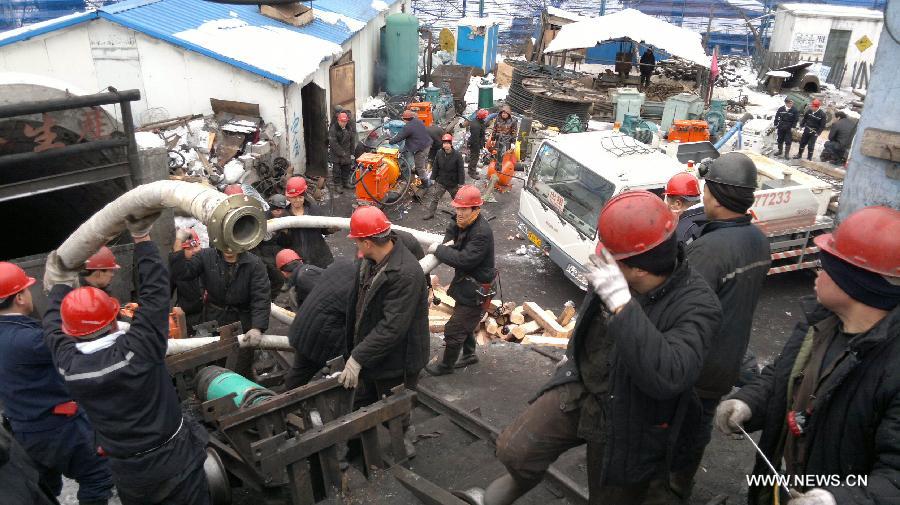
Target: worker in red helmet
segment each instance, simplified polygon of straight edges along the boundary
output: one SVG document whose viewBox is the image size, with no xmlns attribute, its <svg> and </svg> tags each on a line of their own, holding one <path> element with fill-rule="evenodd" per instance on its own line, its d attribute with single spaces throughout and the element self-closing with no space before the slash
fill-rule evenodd
<svg viewBox="0 0 900 505">
<path fill-rule="evenodd" d="M 173 251 L 169 253 L 170 280 L 173 297 L 173 305 L 179 307 L 183 310 L 189 332 L 195 326 L 202 323 L 203 303 L 204 290 L 199 279 L 183 280 L 176 277 L 174 265 L 179 259 L 179 254 L 189 260 L 201 251 L 202 245 L 198 233 L 194 228 L 177 230 L 173 246 Z"/>
<path fill-rule="evenodd" d="M 149 238 L 149 232 L 159 213 L 140 218 L 127 217 L 126 224 L 135 244 L 134 251 L 139 306 L 127 331 L 120 331 L 116 320 L 120 302 L 93 286 L 73 289 L 79 272 L 68 270 L 54 251 L 48 256 L 44 284 L 51 287 L 43 323 L 46 343 L 72 397 L 86 413 L 95 429 L 97 441 L 108 459 L 121 502 L 125 505 L 154 503 L 204 505 L 208 503 L 207 481 L 203 470 L 208 434 L 197 422 L 183 414 L 178 396 L 165 363 L 169 330 L 170 293 L 168 272 L 156 246 Z"/>
<path fill-rule="evenodd" d="M 239 184 L 232 184 L 225 186 L 223 192 L 227 195 L 231 196 L 232 195 L 240 194 L 244 194 L 243 187 Z"/>
<path fill-rule="evenodd" d="M 323 236 L 333 232 L 327 228 L 290 228 L 283 234 L 279 234 L 276 240 L 279 246 L 292 249 L 303 259 L 305 263 L 314 265 L 320 268 L 325 268 L 334 260 L 333 255 Z M 285 194 L 290 204 L 287 216 L 321 216 L 320 207 L 306 198 L 307 186 L 306 178 L 299 176 L 294 176 L 287 181 Z"/>
<path fill-rule="evenodd" d="M 739 152 L 729 152 L 712 161 L 705 175 L 703 206 L 708 222 L 702 228 L 700 236 L 688 245 L 686 250 L 688 261 L 714 291 L 722 307 L 723 319 L 720 330 L 713 340 L 694 390 L 700 399 L 700 412 L 688 412 L 699 419 L 698 425 L 680 434 L 679 444 L 672 462 L 671 489 L 679 499 L 687 500 L 691 494 L 695 475 L 699 467 L 706 447 L 711 439 L 712 422 L 716 407 L 724 395 L 730 393 L 732 387 L 751 379 L 758 371 L 753 354 L 748 350 L 754 311 L 758 303 L 771 262 L 768 238 L 753 224 L 749 209 L 753 204 L 757 181 L 757 169 L 751 158 Z"/>
<path fill-rule="evenodd" d="M 694 176 L 686 172 L 677 173 L 667 182 L 664 194 L 665 202 L 669 208 L 678 219 L 678 225 L 676 231 L 676 235 L 679 242 L 688 244 L 699 236 L 702 226 L 706 221 L 705 213 L 702 204 L 699 180 Z"/>
<path fill-rule="evenodd" d="M 356 129 L 350 126 L 350 115 L 346 112 L 339 112 L 329 127 L 328 135 L 329 159 L 331 165 L 333 182 L 337 192 L 342 193 L 342 188 L 352 189 L 351 179 L 353 174 L 357 139 Z"/>
<path fill-rule="evenodd" d="M 807 160 L 812 160 L 813 153 L 818 136 L 824 131 L 827 121 L 827 116 L 824 110 L 821 109 L 821 103 L 819 99 L 814 99 L 805 113 L 799 125 L 802 130 L 799 146 L 799 150 L 793 159 L 801 159 L 804 149 L 808 146 Z"/>
<path fill-rule="evenodd" d="M 116 273 L 120 268 L 112 251 L 106 246 L 102 246 L 97 253 L 93 255 L 85 262 L 84 267 L 79 276 L 81 286 L 93 286 L 108 292 Z"/>
<path fill-rule="evenodd" d="M 452 204 L 456 211 L 455 221 L 448 225 L 443 240 L 444 245 L 434 244 L 430 250 L 441 262 L 455 269 L 448 293 L 455 301 L 455 309 L 444 330 L 445 351 L 440 362 L 426 366 L 427 373 L 437 376 L 453 373 L 454 369 L 477 363 L 475 329 L 488 309 L 495 289 L 496 276 L 493 232 L 486 218 L 480 214 L 483 201 L 480 191 L 473 185 L 464 185 L 456 192 Z"/>
<path fill-rule="evenodd" d="M 94 431 L 83 409 L 73 401 L 65 382 L 53 362 L 53 356 L 44 342 L 44 332 L 40 322 L 29 315 L 35 310 L 30 288 L 36 281 L 14 263 L 0 262 L 0 403 L 3 407 L 3 417 L 8 420 L 15 438 L 37 467 L 40 481 L 44 488 L 54 496 L 58 496 L 62 488 L 62 475 L 77 481 L 79 485 L 77 495 L 80 504 L 106 504 L 112 493 L 113 484 L 108 461 L 97 455 L 94 440 Z M 33 503 L 29 501 L 16 502 L 14 486 L 2 487 L 3 503 Z M 5 446 L 7 441 L 0 440 L 0 446 Z"/>
<path fill-rule="evenodd" d="M 461 154 L 453 148 L 453 138 L 451 134 L 444 134 L 441 139 L 442 143 L 442 148 L 435 156 L 432 166 L 431 178 L 433 183 L 430 189 L 430 200 L 428 210 L 423 219 L 428 220 L 433 219 L 439 202 L 445 192 L 449 193 L 451 197 L 455 197 L 460 186 L 465 184 L 465 168 Z"/>
<path fill-rule="evenodd" d="M 283 248 L 281 244 L 289 240 L 289 230 L 283 229 L 271 234 L 267 233 L 263 240 L 254 248 L 249 251 L 259 257 L 265 266 L 270 285 L 270 298 L 274 301 L 281 292 L 285 284 L 284 276 L 276 265 L 276 255 Z M 266 214 L 267 220 L 286 216 L 290 207 L 290 203 L 284 194 L 278 193 L 270 196 L 267 200 L 269 208 Z M 306 183 L 305 178 L 302 183 Z"/>
<path fill-rule="evenodd" d="M 419 179 L 427 184 L 428 179 L 426 176 L 425 170 L 428 159 L 428 154 L 432 144 L 432 139 L 423 121 L 417 117 L 415 113 L 411 110 L 407 109 L 403 113 L 401 117 L 406 124 L 398 134 L 388 141 L 392 144 L 398 144 L 405 141 L 404 149 L 412 154 L 414 159 L 414 170 Z"/>
<path fill-rule="evenodd" d="M 355 242 L 359 258 L 356 263 L 356 280 L 348 304 L 347 328 L 352 330 L 348 335 L 349 358 L 339 380 L 347 388 L 361 387 L 356 394 L 357 405 L 362 406 L 375 402 L 397 385 L 405 384 L 408 389 L 415 389 L 420 371 L 427 363 L 430 343 L 426 277 L 415 257 L 391 229 L 391 223 L 380 209 L 370 206 L 362 206 L 355 210 L 351 217 L 349 238 Z M 405 418 L 403 426 L 408 427 L 409 419 Z"/>
<path fill-rule="evenodd" d="M 665 471 L 674 438 L 685 422 L 683 405 L 691 401 L 693 384 L 701 369 L 704 356 L 721 320 L 721 310 L 713 292 L 687 262 L 674 235 L 676 220 L 659 196 L 646 191 L 629 191 L 612 198 L 600 212 L 597 226 L 599 241 L 587 267 L 588 290 L 564 359 L 537 397 L 497 439 L 497 456 L 510 472 L 489 484 L 484 493 L 484 505 L 508 505 L 539 483 L 548 468 L 564 451 L 586 443 L 589 503 L 640 504 L 649 495 L 649 482 Z"/>
<path fill-rule="evenodd" d="M 481 152 L 485 145 L 485 136 L 489 112 L 485 109 L 479 109 L 475 115 L 475 119 L 468 123 L 469 138 L 468 143 L 469 152 L 467 161 L 468 165 L 468 174 L 471 179 L 476 180 L 480 179 L 478 172 L 478 164 L 481 156 Z"/>
<path fill-rule="evenodd" d="M 788 478 L 799 476 L 820 484 L 813 488 L 791 485 L 794 496 L 780 486 L 780 502 L 792 505 L 826 505 L 860 503 L 894 503 L 900 495 L 900 462 L 896 459 L 900 443 L 900 375 L 896 372 L 900 353 L 900 210 L 877 206 L 862 208 L 847 216 L 833 232 L 817 236 L 814 243 L 820 248 L 821 269 L 816 273 L 815 296 L 804 300 L 804 314 L 773 363 L 767 366 L 752 384 L 746 385 L 720 404 L 715 415 L 715 425 L 724 433 L 761 431 L 759 446 L 778 472 Z M 771 486 L 750 486 L 748 503 L 777 503 Z M 757 455 L 753 473 L 759 476 L 772 475 L 765 462 Z"/>
</svg>

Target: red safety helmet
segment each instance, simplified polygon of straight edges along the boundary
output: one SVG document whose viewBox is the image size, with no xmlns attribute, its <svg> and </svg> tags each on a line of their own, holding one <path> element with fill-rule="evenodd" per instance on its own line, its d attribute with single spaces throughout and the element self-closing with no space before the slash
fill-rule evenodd
<svg viewBox="0 0 900 505">
<path fill-rule="evenodd" d="M 229 184 L 224 189 L 224 193 L 227 195 L 244 194 L 242 187 L 238 184 Z"/>
<path fill-rule="evenodd" d="M 62 321 L 62 331 L 68 335 L 75 337 L 80 337 L 92 334 L 110 325 L 115 319 L 119 311 L 119 301 L 97 288 L 93 287 L 80 287 L 71 291 L 63 298 L 60 309 Z"/>
<path fill-rule="evenodd" d="M 286 265 L 293 261 L 297 261 L 301 260 L 301 259 L 297 252 L 292 249 L 286 248 L 282 249 L 276 254 L 275 261 L 277 269 L 280 270 Z"/>
<path fill-rule="evenodd" d="M 337 116 L 337 120 L 340 121 L 349 121 L 349 115 L 345 112 L 340 112 Z"/>
<path fill-rule="evenodd" d="M 404 120 L 409 120 L 413 119 L 416 115 L 414 111 L 407 109 L 402 114 L 401 118 Z"/>
<path fill-rule="evenodd" d="M 102 246 L 97 253 L 88 258 L 84 266 L 84 270 L 105 270 L 118 269 L 121 267 L 117 263 L 114 255 L 108 247 Z"/>
<path fill-rule="evenodd" d="M 821 101 L 818 99 L 814 99 L 811 103 L 812 107 L 817 108 L 821 106 Z"/>
<path fill-rule="evenodd" d="M 456 208 L 461 208 L 478 207 L 482 206 L 484 202 L 480 192 L 474 185 L 465 185 L 460 187 L 452 201 L 451 205 Z"/>
<path fill-rule="evenodd" d="M 600 255 L 604 246 L 617 261 L 646 252 L 665 241 L 674 233 L 676 226 L 676 219 L 663 201 L 656 195 L 648 191 L 638 190 L 623 193 L 609 200 L 600 212 L 597 227 L 599 240 L 596 249 L 596 254 Z"/>
<path fill-rule="evenodd" d="M 182 249 L 189 249 L 200 246 L 200 240 L 198 235 L 194 228 L 190 229 L 191 237 L 187 240 L 183 241 L 181 245 Z"/>
<path fill-rule="evenodd" d="M 453 136 L 451 134 L 447 133 L 442 136 L 442 142 L 451 142 L 451 144 L 453 140 Z"/>
<path fill-rule="evenodd" d="M 872 206 L 860 209 L 847 216 L 832 233 L 823 234 L 814 238 L 814 242 L 820 249 L 853 265 L 868 271 L 885 276 L 900 277 L 900 210 L 879 206 Z"/>
<path fill-rule="evenodd" d="M 33 285 L 36 281 L 34 277 L 29 277 L 21 267 L 9 262 L 0 262 L 0 300 L 4 300 L 24 290 Z"/>
<path fill-rule="evenodd" d="M 390 230 L 391 223 L 380 209 L 372 206 L 361 206 L 351 214 L 350 225 L 350 232 L 347 238 L 366 238 L 382 234 Z"/>
<path fill-rule="evenodd" d="M 488 117 L 489 113 L 487 110 L 482 108 L 477 111 L 475 117 L 480 120 Z"/>
<path fill-rule="evenodd" d="M 691 174 L 685 172 L 681 172 L 670 178 L 666 185 L 665 191 L 665 195 L 669 196 L 696 197 L 700 196 L 700 188 L 698 179 Z"/>
<path fill-rule="evenodd" d="M 305 177 L 295 176 L 290 178 L 287 182 L 285 192 L 286 197 L 295 197 L 300 196 L 305 194 L 308 185 Z"/>
</svg>

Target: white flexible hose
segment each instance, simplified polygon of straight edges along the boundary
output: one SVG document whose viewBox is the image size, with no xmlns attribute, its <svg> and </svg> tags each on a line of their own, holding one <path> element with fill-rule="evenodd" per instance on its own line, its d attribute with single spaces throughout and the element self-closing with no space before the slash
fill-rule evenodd
<svg viewBox="0 0 900 505">
<path fill-rule="evenodd" d="M 273 303 L 271 305 L 271 316 L 275 317 L 279 321 L 286 324 L 290 325 L 292 323 L 295 316 L 295 313 L 277 305 Z"/>
<path fill-rule="evenodd" d="M 262 335 L 262 339 L 258 345 L 251 345 L 246 341 L 245 336 L 242 334 L 237 337 L 241 348 L 251 348 L 264 350 L 295 351 L 290 345 L 286 336 L 272 335 Z M 178 354 L 196 349 L 219 341 L 219 337 L 198 337 L 200 338 L 172 339 L 168 340 L 167 356 Z"/>
</svg>

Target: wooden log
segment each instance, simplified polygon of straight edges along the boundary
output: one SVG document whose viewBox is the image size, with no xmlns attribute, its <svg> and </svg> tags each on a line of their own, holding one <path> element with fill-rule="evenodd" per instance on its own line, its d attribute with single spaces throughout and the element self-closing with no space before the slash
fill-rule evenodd
<svg viewBox="0 0 900 505">
<path fill-rule="evenodd" d="M 536 321 L 531 321 L 519 325 L 509 331 L 515 336 L 516 340 L 521 340 L 527 335 L 539 331 L 541 328 L 540 324 Z"/>
<path fill-rule="evenodd" d="M 574 302 L 570 300 L 565 303 L 563 310 L 557 319 L 557 323 L 564 327 L 569 324 L 576 312 Z"/>
<path fill-rule="evenodd" d="M 482 328 L 477 331 L 476 336 L 476 340 L 477 344 L 483 346 L 488 345 L 491 339 L 487 332 Z"/>
<path fill-rule="evenodd" d="M 437 312 L 445 314 L 449 316 L 454 313 L 454 308 L 443 303 L 436 305 L 430 305 L 430 313 L 434 313 Z"/>
<path fill-rule="evenodd" d="M 550 336 L 546 334 L 535 334 L 531 335 L 528 335 L 520 342 L 524 345 L 545 345 L 555 347 L 566 348 L 569 342 L 569 338 L 561 338 Z"/>
<path fill-rule="evenodd" d="M 516 307 L 512 310 L 510 314 L 509 319 L 511 323 L 516 325 L 520 325 L 525 323 L 524 309 L 521 305 Z"/>
<path fill-rule="evenodd" d="M 429 321 L 429 331 L 433 333 L 443 333 L 446 325 L 446 321 Z"/>
<path fill-rule="evenodd" d="M 434 296 L 440 300 L 442 304 L 446 304 L 450 307 L 455 307 L 455 300 L 451 297 L 444 291 L 440 289 L 434 289 L 433 292 Z"/>
<path fill-rule="evenodd" d="M 484 327 L 488 334 L 495 335 L 500 335 L 500 327 L 495 318 L 491 317 L 488 317 L 485 323 Z"/>
<path fill-rule="evenodd" d="M 556 322 L 555 316 L 551 317 L 544 312 L 539 305 L 534 302 L 527 302 L 523 305 L 524 309 L 524 313 L 536 321 L 546 332 L 550 336 L 561 338 L 568 338 L 568 334 L 563 326 Z"/>
</svg>

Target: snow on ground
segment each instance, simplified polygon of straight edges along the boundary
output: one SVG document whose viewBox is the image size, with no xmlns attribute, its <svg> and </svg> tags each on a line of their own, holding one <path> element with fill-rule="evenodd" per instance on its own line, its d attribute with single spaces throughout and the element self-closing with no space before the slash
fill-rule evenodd
<svg viewBox="0 0 900 505">
<path fill-rule="evenodd" d="M 482 81 L 482 77 L 472 77 L 471 79 L 465 95 L 466 109 L 462 115 L 467 115 L 477 109 L 478 97 L 479 91 L 478 86 Z M 495 84 L 493 96 L 495 102 L 505 100 L 509 91 L 509 87 L 502 87 Z M 491 82 L 494 81 L 494 74 L 489 74 L 484 78 Z"/>
</svg>

